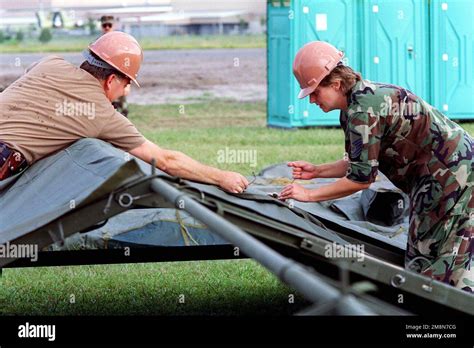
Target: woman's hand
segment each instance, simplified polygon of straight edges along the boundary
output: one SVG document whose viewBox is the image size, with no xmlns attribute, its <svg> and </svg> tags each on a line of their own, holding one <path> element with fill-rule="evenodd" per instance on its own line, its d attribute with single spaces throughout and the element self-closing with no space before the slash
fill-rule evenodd
<svg viewBox="0 0 474 348">
<path fill-rule="evenodd" d="M 289 199 L 291 198 L 299 201 L 306 202 L 311 201 L 311 196 L 310 194 L 311 190 L 307 189 L 302 186 L 298 184 L 293 183 L 284 187 L 282 191 L 280 193 L 278 198 L 281 200 Z"/>
<path fill-rule="evenodd" d="M 317 166 L 305 161 L 293 161 L 295 162 L 290 162 L 286 165 L 293 168 L 293 178 L 296 179 L 308 180 L 311 179 L 316 178 L 318 174 L 318 170 Z"/>
</svg>

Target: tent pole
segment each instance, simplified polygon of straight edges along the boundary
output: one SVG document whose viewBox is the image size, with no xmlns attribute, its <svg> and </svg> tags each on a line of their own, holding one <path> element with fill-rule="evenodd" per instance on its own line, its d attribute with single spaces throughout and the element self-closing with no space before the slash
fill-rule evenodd
<svg viewBox="0 0 474 348">
<path fill-rule="evenodd" d="M 351 294 L 345 294 L 322 280 L 314 273 L 294 261 L 283 256 L 272 249 L 205 207 L 163 180 L 154 178 L 151 182 L 151 189 L 173 204 L 178 208 L 185 210 L 209 227 L 209 229 L 239 248 L 244 253 L 257 261 L 277 276 L 285 283 L 293 287 L 307 299 L 317 304 L 322 304 L 334 301 L 343 300 L 346 305 L 334 307 L 338 315 L 375 315 L 375 313 L 361 303 Z"/>
</svg>

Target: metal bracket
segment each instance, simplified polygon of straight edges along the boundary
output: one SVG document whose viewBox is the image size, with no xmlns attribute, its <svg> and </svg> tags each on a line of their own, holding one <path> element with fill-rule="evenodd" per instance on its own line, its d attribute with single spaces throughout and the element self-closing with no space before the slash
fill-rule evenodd
<svg viewBox="0 0 474 348">
<path fill-rule="evenodd" d="M 58 243 L 61 247 L 62 246 L 64 245 L 64 241 L 65 239 L 63 226 L 61 221 L 58 221 L 57 224 L 57 229 L 48 229 L 48 233 L 54 243 Z"/>
<path fill-rule="evenodd" d="M 128 208 L 132 205 L 134 201 L 134 197 L 130 194 L 126 192 L 125 193 L 121 193 L 118 197 L 118 202 L 120 206 L 124 208 Z"/>
<path fill-rule="evenodd" d="M 224 208 L 221 203 L 216 200 L 215 200 L 208 198 L 207 201 L 215 206 L 216 210 L 215 213 L 219 215 L 220 216 L 224 216 L 225 210 L 224 212 Z"/>
<path fill-rule="evenodd" d="M 396 275 L 392 276 L 390 283 L 393 287 L 398 288 L 404 285 L 406 281 L 405 275 L 404 277 L 402 274 L 394 274 Z"/>
<path fill-rule="evenodd" d="M 104 206 L 103 212 L 104 214 L 108 214 L 109 211 L 112 203 L 113 195 L 113 191 L 111 194 L 110 192 L 105 208 Z"/>
</svg>

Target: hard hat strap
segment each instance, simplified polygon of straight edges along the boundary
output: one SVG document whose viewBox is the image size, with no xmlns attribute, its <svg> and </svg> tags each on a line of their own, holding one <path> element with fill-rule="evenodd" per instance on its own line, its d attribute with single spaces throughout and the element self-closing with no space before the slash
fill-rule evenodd
<svg viewBox="0 0 474 348">
<path fill-rule="evenodd" d="M 85 58 L 88 63 L 94 66 L 102 68 L 116 70 L 114 67 L 107 63 L 101 60 L 97 59 L 91 54 L 90 50 L 87 49 L 82 52 L 83 57 Z"/>
</svg>

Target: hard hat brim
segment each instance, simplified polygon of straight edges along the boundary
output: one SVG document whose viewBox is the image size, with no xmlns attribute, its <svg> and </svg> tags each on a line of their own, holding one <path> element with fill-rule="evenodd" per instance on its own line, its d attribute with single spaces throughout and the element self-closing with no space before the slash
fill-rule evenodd
<svg viewBox="0 0 474 348">
<path fill-rule="evenodd" d="M 300 99 L 303 99 L 310 95 L 311 94 L 315 91 L 318 85 L 316 83 L 315 85 L 307 87 L 308 88 L 301 89 L 298 95 L 299 100 Z"/>
</svg>

